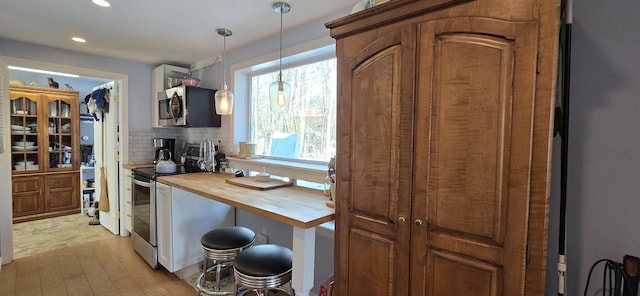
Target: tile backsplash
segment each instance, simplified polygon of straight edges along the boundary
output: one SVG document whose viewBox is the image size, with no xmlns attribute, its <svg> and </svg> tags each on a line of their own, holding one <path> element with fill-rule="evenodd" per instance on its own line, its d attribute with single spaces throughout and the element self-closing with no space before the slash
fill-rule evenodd
<svg viewBox="0 0 640 296">
<path fill-rule="evenodd" d="M 183 147 L 185 143 L 199 143 L 206 139 L 221 140 L 224 148 L 225 145 L 229 146 L 230 135 L 219 128 L 150 128 L 146 129 L 129 129 L 129 142 L 128 163 L 134 164 L 139 163 L 150 163 L 154 160 L 155 153 L 152 138 L 174 138 L 176 141 L 176 159 L 181 155 Z"/>
</svg>

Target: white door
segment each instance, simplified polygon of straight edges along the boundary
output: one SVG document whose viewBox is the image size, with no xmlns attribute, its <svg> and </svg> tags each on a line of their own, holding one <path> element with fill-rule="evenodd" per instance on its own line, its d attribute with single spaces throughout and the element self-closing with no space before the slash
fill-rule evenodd
<svg viewBox="0 0 640 296">
<path fill-rule="evenodd" d="M 96 196 L 99 200 L 102 191 L 103 175 L 106 179 L 107 191 L 109 203 L 109 212 L 100 211 L 99 217 L 100 223 L 114 234 L 120 234 L 120 226 L 119 213 L 120 209 L 119 196 L 119 143 L 118 130 L 119 122 L 117 97 L 119 97 L 120 88 L 118 83 L 112 81 L 102 85 L 95 87 L 93 91 L 104 88 L 109 89 L 109 101 L 107 110 L 95 112 L 99 120 L 94 122 L 94 151 L 96 160 L 95 171 Z"/>
</svg>

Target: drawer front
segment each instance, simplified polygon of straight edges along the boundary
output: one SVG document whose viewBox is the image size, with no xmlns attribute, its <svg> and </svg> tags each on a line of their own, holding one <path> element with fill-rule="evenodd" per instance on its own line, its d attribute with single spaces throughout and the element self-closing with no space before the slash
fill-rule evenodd
<svg viewBox="0 0 640 296">
<path fill-rule="evenodd" d="M 47 178 L 48 188 L 51 189 L 61 189 L 65 188 L 66 189 L 71 188 L 73 187 L 74 179 L 75 175 L 62 175 L 58 176 L 48 176 Z"/>
<path fill-rule="evenodd" d="M 31 193 L 35 192 L 40 191 L 42 182 L 40 177 L 23 177 L 19 178 L 13 178 L 12 193 Z"/>
</svg>

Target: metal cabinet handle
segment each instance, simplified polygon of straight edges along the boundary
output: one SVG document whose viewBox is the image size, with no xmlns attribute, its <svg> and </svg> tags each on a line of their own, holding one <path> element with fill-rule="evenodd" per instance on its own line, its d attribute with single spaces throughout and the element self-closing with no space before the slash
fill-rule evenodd
<svg viewBox="0 0 640 296">
<path fill-rule="evenodd" d="M 418 219 L 414 221 L 415 224 L 419 226 L 423 225 L 424 224 L 423 220 L 419 219 Z"/>
<path fill-rule="evenodd" d="M 406 222 L 406 218 L 402 216 L 401 215 L 398 219 L 398 220 L 400 223 L 404 223 Z"/>
</svg>

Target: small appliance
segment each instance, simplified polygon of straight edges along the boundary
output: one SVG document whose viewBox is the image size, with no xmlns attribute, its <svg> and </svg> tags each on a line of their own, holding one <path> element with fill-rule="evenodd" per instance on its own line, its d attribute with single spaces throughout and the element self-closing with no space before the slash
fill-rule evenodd
<svg viewBox="0 0 640 296">
<path fill-rule="evenodd" d="M 204 171 L 200 165 L 201 155 L 200 151 L 201 145 L 200 143 L 186 143 L 184 147 L 182 157 L 184 158 L 183 165 L 185 171 L 190 173 L 193 172 L 199 172 Z M 215 171 L 219 171 L 221 160 L 224 160 L 226 156 L 225 154 L 218 151 L 216 152 L 214 157 L 216 165 L 215 167 Z M 216 150 L 220 147 L 215 146 Z"/>
<path fill-rule="evenodd" d="M 215 90 L 191 86 L 182 85 L 174 87 L 158 93 L 157 108 L 155 112 L 158 112 L 158 125 L 163 126 L 203 127 L 221 127 L 221 116 L 214 113 L 215 107 Z"/>
<path fill-rule="evenodd" d="M 155 164 L 162 160 L 170 160 L 175 162 L 175 139 L 167 138 L 153 138 L 153 146 L 155 149 L 155 154 L 153 162 Z M 165 157 L 161 160 L 162 155 Z"/>
</svg>

